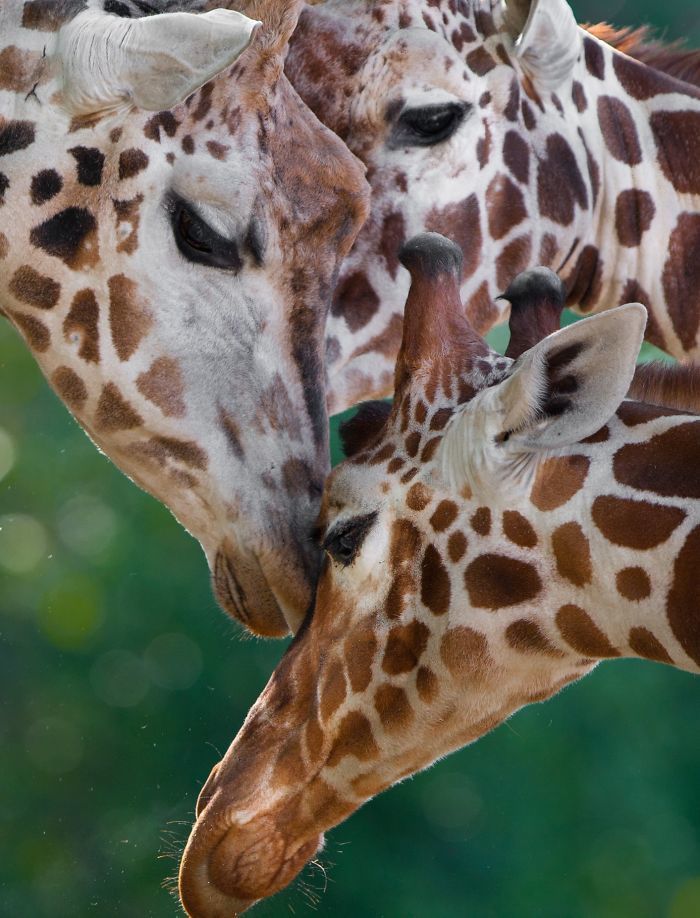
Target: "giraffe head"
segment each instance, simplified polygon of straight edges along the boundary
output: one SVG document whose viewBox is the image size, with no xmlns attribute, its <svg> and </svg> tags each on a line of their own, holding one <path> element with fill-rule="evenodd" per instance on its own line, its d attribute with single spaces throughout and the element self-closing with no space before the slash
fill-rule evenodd
<svg viewBox="0 0 700 918">
<path fill-rule="evenodd" d="M 372 192 L 372 212 L 340 274 L 328 327 L 330 402 L 337 409 L 391 392 L 393 364 L 401 338 L 401 313 L 410 281 L 395 255 L 401 242 L 424 230 L 438 231 L 456 240 L 464 251 L 461 296 L 474 327 L 482 333 L 504 316 L 504 304 L 495 298 L 517 273 L 539 263 L 554 268 L 564 279 L 568 303 L 586 312 L 640 299 L 650 307 L 648 338 L 677 356 L 694 352 L 700 318 L 694 263 L 697 227 L 696 204 L 674 204 L 680 193 L 700 194 L 700 181 L 692 155 L 700 117 L 697 88 L 661 72 L 697 81 L 698 55 L 676 53 L 645 42 L 646 32 L 617 32 L 604 26 L 578 28 L 567 0 L 331 0 L 305 10 L 292 43 L 286 71 L 304 99 L 367 165 Z M 648 67 L 626 55 L 632 54 L 654 65 Z"/>
<path fill-rule="evenodd" d="M 297 627 L 310 600 L 319 554 L 310 537 L 328 464 L 323 329 L 336 272 L 365 215 L 367 192 L 362 166 L 299 99 L 281 70 L 302 0 L 265 0 L 247 5 L 253 19 L 225 9 L 140 16 L 138 3 L 13 2 L 0 11 L 3 46 L 0 50 L 0 210 L 1 308 L 24 336 L 52 386 L 100 448 L 136 482 L 164 502 L 205 547 L 220 604 L 256 633 L 275 635 Z M 166 8 L 199 9 L 205 4 L 183 2 Z"/>
<path fill-rule="evenodd" d="M 545 699 L 607 657 L 638 654 L 700 670 L 700 633 L 697 628 L 695 566 L 700 548 L 700 477 L 692 471 L 689 449 L 700 450 L 700 421 L 694 416 L 658 413 L 632 403 L 627 415 L 619 408 L 631 380 L 646 321 L 645 308 L 634 303 L 554 333 L 512 362 L 493 353 L 463 317 L 459 296 L 460 252 L 445 239 L 428 234 L 406 245 L 401 256 L 413 279 L 407 306 L 393 408 L 376 406 L 351 428 L 351 456 L 328 479 L 320 519 L 325 560 L 313 609 L 222 762 L 214 770 L 199 800 L 197 821 L 183 859 L 180 892 L 192 916 L 232 915 L 286 885 L 321 844 L 322 834 L 378 792 L 486 733 L 524 704 Z M 676 563 L 674 610 L 654 636 L 648 627 L 651 616 L 668 587 Z M 661 449 L 674 468 L 657 487 L 656 501 L 629 498 L 633 487 L 651 488 Z M 618 608 L 624 612 L 614 631 L 606 619 Z M 613 478 L 611 467 L 622 454 L 625 458 Z"/>
</svg>

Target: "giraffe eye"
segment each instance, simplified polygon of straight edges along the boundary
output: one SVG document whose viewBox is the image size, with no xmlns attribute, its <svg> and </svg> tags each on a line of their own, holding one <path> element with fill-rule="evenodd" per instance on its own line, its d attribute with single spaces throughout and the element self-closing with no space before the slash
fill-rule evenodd
<svg viewBox="0 0 700 918">
<path fill-rule="evenodd" d="M 355 559 L 367 534 L 371 528 L 377 516 L 376 511 L 365 515 L 347 520 L 335 527 L 326 537 L 323 543 L 323 548 L 331 557 L 335 561 L 344 566 L 349 566 Z"/>
<path fill-rule="evenodd" d="M 189 261 L 215 267 L 238 271 L 242 268 L 242 261 L 235 241 L 223 237 L 211 227 L 183 200 L 177 198 L 171 205 L 172 223 L 176 243 L 182 255 Z"/>
<path fill-rule="evenodd" d="M 409 146 L 430 146 L 440 143 L 453 135 L 472 106 L 466 103 L 450 102 L 406 109 L 400 115 L 389 140 L 390 149 Z"/>
</svg>

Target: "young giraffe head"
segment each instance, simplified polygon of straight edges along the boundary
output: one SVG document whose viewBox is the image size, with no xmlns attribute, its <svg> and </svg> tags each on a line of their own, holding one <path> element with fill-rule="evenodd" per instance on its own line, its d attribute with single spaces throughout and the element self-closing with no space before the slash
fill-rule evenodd
<svg viewBox="0 0 700 918">
<path fill-rule="evenodd" d="M 222 606 L 257 633 L 280 634 L 298 625 L 310 599 L 319 556 L 309 537 L 329 462 L 322 333 L 336 272 L 365 215 L 368 194 L 362 166 L 299 99 L 281 69 L 302 0 L 260 0 L 247 8 L 263 25 L 230 10 L 141 16 L 139 3 L 12 1 L 0 9 L 0 308 L 24 336 L 51 385 L 95 441 L 129 476 L 166 504 L 203 545 L 213 571 L 215 592 Z M 163 9 L 198 9 L 205 4 L 183 1 Z"/>
<path fill-rule="evenodd" d="M 203 918 L 235 914 L 287 884 L 320 845 L 322 833 L 385 788 L 484 734 L 526 703 L 543 700 L 592 669 L 599 659 L 638 655 L 700 672 L 700 634 L 696 574 L 700 553 L 700 418 L 623 401 L 643 336 L 646 310 L 635 303 L 549 335 L 514 363 L 493 353 L 462 317 L 458 288 L 460 252 L 442 237 L 424 236 L 407 245 L 401 258 L 413 277 L 397 374 L 397 397 L 381 430 L 373 414 L 364 448 L 333 472 L 327 484 L 321 519 L 326 557 L 313 610 L 199 799 L 198 818 L 181 867 L 181 893 L 189 914 Z"/>
<path fill-rule="evenodd" d="M 401 242 L 420 231 L 435 230 L 457 240 L 464 250 L 462 297 L 473 325 L 482 333 L 502 317 L 504 305 L 495 299 L 518 272 L 539 263 L 554 268 L 565 282 L 569 305 L 589 313 L 638 299 L 650 309 L 647 338 L 679 358 L 700 348 L 700 273 L 695 256 L 700 232 L 700 172 L 695 154 L 700 133 L 700 54 L 681 53 L 647 41 L 645 30 L 616 32 L 608 27 L 579 28 L 566 0 L 329 0 L 305 11 L 293 40 L 286 70 L 303 98 L 367 165 L 372 191 L 371 215 L 341 272 L 327 332 L 331 406 L 339 409 L 366 398 L 390 394 L 394 362 L 401 337 L 401 317 L 409 280 L 395 256 Z"/>
</svg>

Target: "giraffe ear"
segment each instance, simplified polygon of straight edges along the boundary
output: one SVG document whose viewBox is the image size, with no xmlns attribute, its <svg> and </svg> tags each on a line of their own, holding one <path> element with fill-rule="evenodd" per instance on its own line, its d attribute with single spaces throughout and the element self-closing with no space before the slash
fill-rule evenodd
<svg viewBox="0 0 700 918">
<path fill-rule="evenodd" d="M 512 0 L 508 5 L 510 23 L 520 30 L 515 42 L 515 52 L 523 67 L 536 84 L 546 90 L 554 90 L 570 77 L 581 50 L 581 34 L 572 10 L 566 0 Z"/>
<path fill-rule="evenodd" d="M 61 29 L 58 40 L 58 54 L 62 62 L 64 106 L 74 115 L 88 114 L 131 104 L 146 110 L 157 111 L 169 109 L 183 101 L 233 62 L 247 47 L 259 23 L 235 11 L 218 9 L 201 15 L 186 13 L 164 13 L 138 19 L 125 19 L 95 10 L 87 10 L 79 14 Z"/>
<path fill-rule="evenodd" d="M 625 398 L 632 380 L 646 325 L 647 311 L 641 304 L 629 304 L 558 330 L 523 354 L 514 364 L 508 378 L 492 390 L 500 430 L 494 432 L 495 441 L 519 452 L 567 447 L 597 432 L 611 417 Z"/>
</svg>

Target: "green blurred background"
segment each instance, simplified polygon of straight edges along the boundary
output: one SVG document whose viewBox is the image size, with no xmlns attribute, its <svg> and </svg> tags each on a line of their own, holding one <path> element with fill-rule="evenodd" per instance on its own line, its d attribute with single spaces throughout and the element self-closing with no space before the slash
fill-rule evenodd
<svg viewBox="0 0 700 918">
<path fill-rule="evenodd" d="M 91 445 L 47 387 L 15 332 L 0 319 L 0 840 L 0 917 L 77 918 L 84 915 L 167 916 L 179 913 L 167 885 L 190 826 L 197 792 L 265 683 L 285 645 L 245 639 L 217 609 L 209 595 L 207 567 L 199 547 L 157 503 L 137 490 Z M 306 915 L 381 918 L 531 918 L 698 918 L 700 914 L 700 680 L 658 665 L 628 661 L 607 665 L 554 700 L 525 710 L 483 740 L 379 798 L 331 833 L 322 860 L 328 875 L 309 867 L 292 889 L 256 909 L 257 916 Z M 700 46 L 700 6 L 696 0 L 582 0 L 574 4 L 578 18 L 636 25 L 645 20 Z"/>
</svg>

